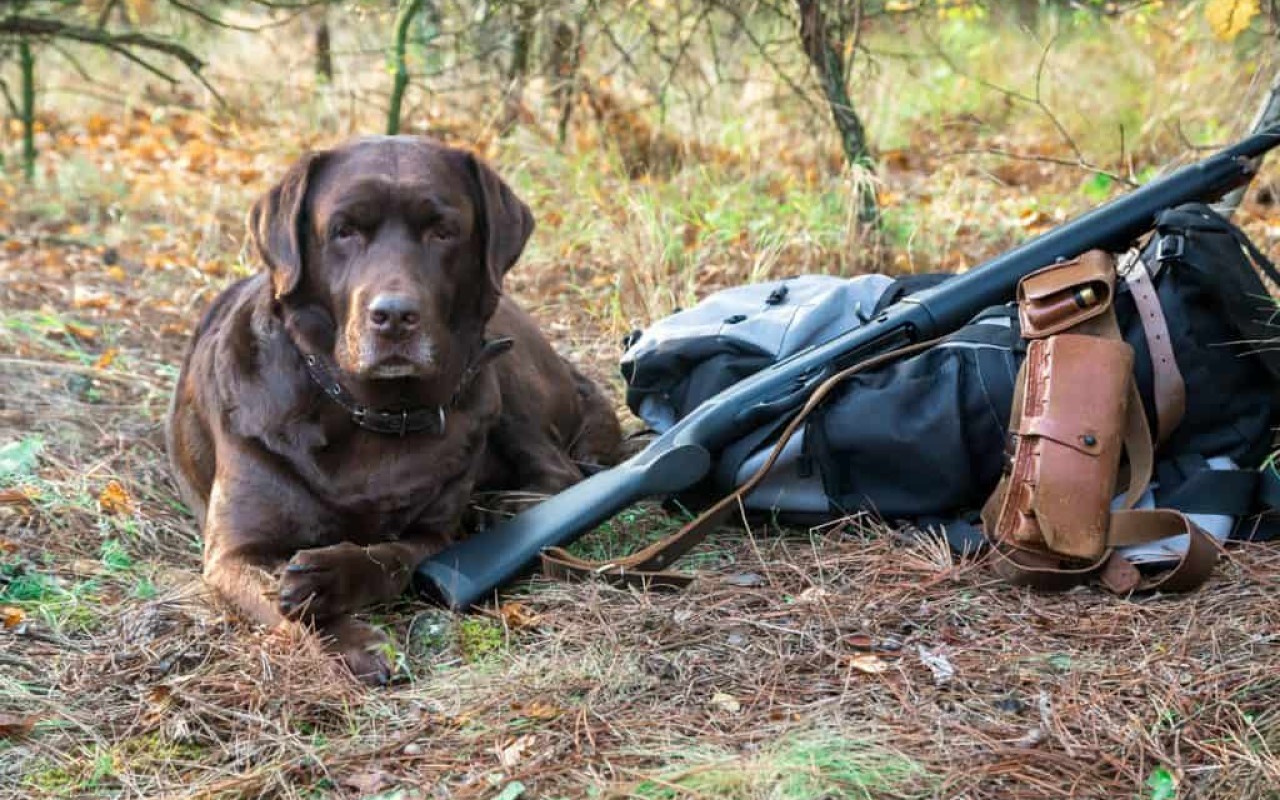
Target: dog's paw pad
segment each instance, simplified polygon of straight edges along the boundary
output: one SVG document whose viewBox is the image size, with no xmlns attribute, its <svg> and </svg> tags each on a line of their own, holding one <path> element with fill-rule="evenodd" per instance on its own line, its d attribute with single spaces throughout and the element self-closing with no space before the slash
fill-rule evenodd
<svg viewBox="0 0 1280 800">
<path fill-rule="evenodd" d="M 387 657 L 375 649 L 363 648 L 351 648 L 342 653 L 343 661 L 355 677 L 363 683 L 370 686 L 385 686 L 390 682 L 392 674 L 391 664 Z"/>
</svg>

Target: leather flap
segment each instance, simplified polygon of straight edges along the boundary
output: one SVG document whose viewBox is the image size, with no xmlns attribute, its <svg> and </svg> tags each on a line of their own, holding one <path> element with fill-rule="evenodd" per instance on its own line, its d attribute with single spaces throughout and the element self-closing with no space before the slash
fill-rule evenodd
<svg viewBox="0 0 1280 800">
<path fill-rule="evenodd" d="M 1106 312 L 1111 306 L 1116 275 L 1114 261 L 1110 254 L 1100 250 L 1092 250 L 1077 258 L 1048 266 L 1026 276 L 1019 282 L 1017 294 L 1022 335 L 1026 339 L 1042 338 L 1066 330 Z"/>
<path fill-rule="evenodd" d="M 1031 341 L 1026 358 L 1021 413 L 1010 427 L 1019 434 L 995 532 L 998 540 L 1025 547 L 1042 547 L 1065 557 L 1096 560 L 1106 551 L 1111 502 L 1123 445 L 1134 352 L 1125 342 L 1078 334 L 1061 334 L 1048 339 Z"/>
</svg>

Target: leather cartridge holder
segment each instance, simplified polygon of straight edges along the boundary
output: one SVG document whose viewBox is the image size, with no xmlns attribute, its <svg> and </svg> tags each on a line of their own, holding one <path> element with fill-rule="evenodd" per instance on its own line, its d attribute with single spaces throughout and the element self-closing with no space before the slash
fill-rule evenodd
<svg viewBox="0 0 1280 800">
<path fill-rule="evenodd" d="M 1066 556 L 1096 561 L 1105 552 L 1111 502 L 1121 457 L 1133 359 L 1132 349 L 1125 342 L 1078 334 L 1062 334 L 1030 342 L 1023 379 L 1024 393 L 1020 417 L 1010 427 L 1018 440 L 995 536 L 1024 546 L 1041 547 Z"/>
<path fill-rule="evenodd" d="M 1172 510 L 1131 511 L 1149 484 L 1154 457 L 1152 438 L 1134 378 L 1134 352 L 1121 336 L 1112 305 L 1117 274 L 1111 254 L 1093 250 L 1075 259 L 1054 264 L 1024 278 L 1018 289 L 1019 316 L 1028 351 L 1017 380 L 1010 421 L 1006 471 L 982 511 L 984 528 L 994 551 L 996 572 L 1013 582 L 1044 589 L 1065 588 L 1096 574 L 1116 594 L 1156 588 L 1179 591 L 1196 587 L 1207 578 L 1218 556 L 1215 542 L 1183 515 Z M 1181 533 L 1189 534 L 1190 546 L 1180 562 L 1162 576 L 1149 580 L 1112 548 L 1156 540 Z M 1181 391 L 1181 377 L 1167 345 L 1167 329 L 1153 290 L 1134 295 L 1153 353 L 1173 375 L 1158 383 L 1157 394 L 1173 383 Z M 1171 402 L 1156 398 L 1162 439 L 1177 425 L 1184 405 L 1180 397 Z M 1112 512 L 1114 495 L 1125 489 L 1121 511 Z"/>
</svg>

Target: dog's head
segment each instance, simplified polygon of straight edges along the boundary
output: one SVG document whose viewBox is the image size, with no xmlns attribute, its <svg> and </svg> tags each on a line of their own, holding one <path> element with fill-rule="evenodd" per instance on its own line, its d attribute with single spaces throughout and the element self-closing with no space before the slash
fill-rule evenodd
<svg viewBox="0 0 1280 800">
<path fill-rule="evenodd" d="M 459 371 L 497 307 L 504 275 L 521 254 L 535 224 L 528 208 L 488 165 L 468 153 L 422 137 L 361 138 L 335 149 L 310 153 L 299 160 L 253 207 L 249 221 L 251 236 L 270 273 L 276 299 L 287 310 L 291 334 L 307 349 L 331 353 L 342 371 L 363 380 L 411 378 L 430 380 Z"/>
</svg>

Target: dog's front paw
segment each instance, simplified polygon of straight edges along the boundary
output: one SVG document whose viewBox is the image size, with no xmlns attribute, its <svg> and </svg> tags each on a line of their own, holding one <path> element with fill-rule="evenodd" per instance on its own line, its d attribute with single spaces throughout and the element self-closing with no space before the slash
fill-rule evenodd
<svg viewBox="0 0 1280 800">
<path fill-rule="evenodd" d="M 365 623 L 349 618 L 343 618 L 332 623 L 323 631 L 328 635 L 330 648 L 337 653 L 354 676 L 363 683 L 373 686 L 384 686 L 390 682 L 393 670 L 388 654 L 390 640 L 384 632 Z"/>
<path fill-rule="evenodd" d="M 300 551 L 287 564 L 280 579 L 278 602 L 279 611 L 286 618 L 295 621 L 322 621 L 350 613 L 359 606 L 358 589 L 358 574 L 364 549 L 348 542 L 333 546 Z"/>
</svg>

